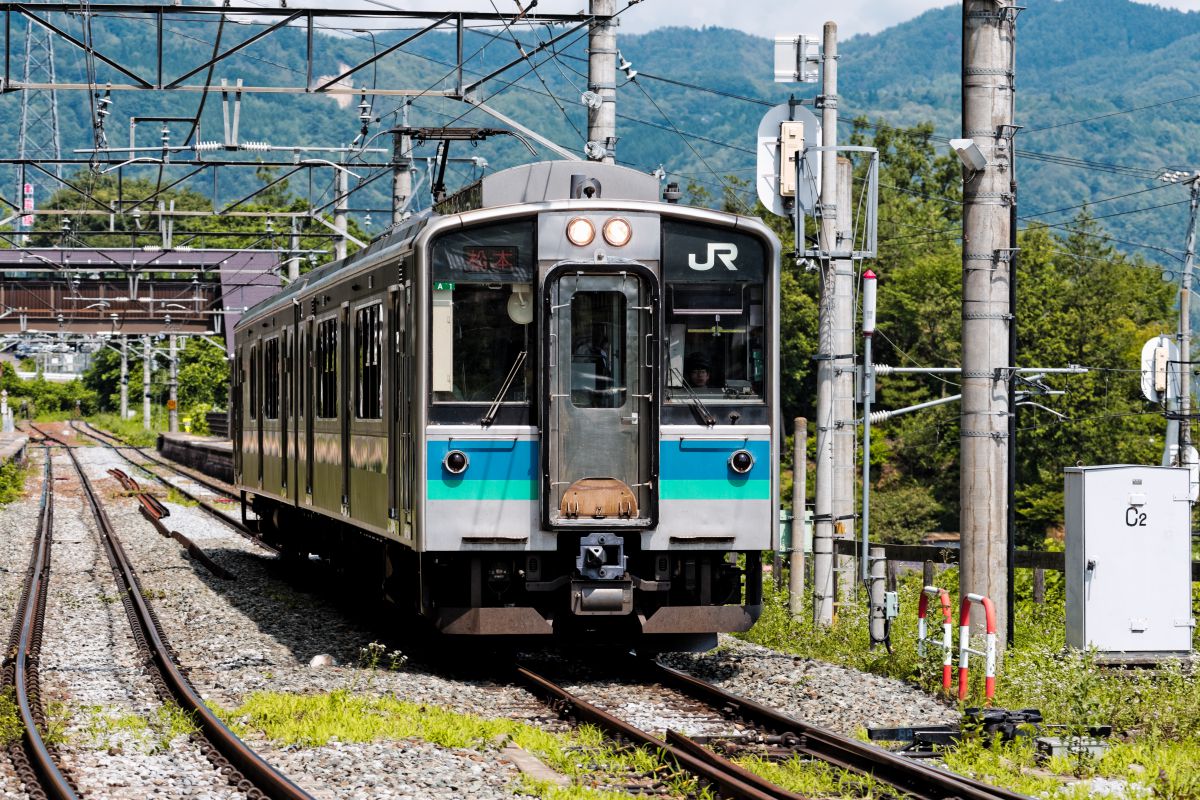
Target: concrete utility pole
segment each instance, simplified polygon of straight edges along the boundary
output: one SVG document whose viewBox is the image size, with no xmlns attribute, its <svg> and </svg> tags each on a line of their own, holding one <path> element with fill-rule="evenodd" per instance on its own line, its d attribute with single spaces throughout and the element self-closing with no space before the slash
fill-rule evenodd
<svg viewBox="0 0 1200 800">
<path fill-rule="evenodd" d="M 819 309 L 818 386 L 816 432 L 816 489 L 814 523 L 814 552 L 813 605 L 814 623 L 819 626 L 832 625 L 834 602 L 833 559 L 834 515 L 834 454 L 833 435 L 835 422 L 834 395 L 834 289 L 836 282 L 833 260 L 827 255 L 836 249 L 837 227 L 835 200 L 837 189 L 837 152 L 829 148 L 821 152 L 821 178 L 819 212 L 819 240 L 822 253 Z M 822 102 L 822 147 L 833 147 L 837 141 L 837 24 L 831 21 L 824 24 Z"/>
<path fill-rule="evenodd" d="M 169 423 L 168 428 L 171 433 L 178 433 L 178 407 L 177 396 L 178 382 L 177 361 L 178 351 L 176 334 L 169 334 L 168 406 L 168 417 Z"/>
<path fill-rule="evenodd" d="M 1011 0 L 963 0 L 962 109 L 963 138 L 971 139 L 986 159 L 986 166 L 964 171 L 962 337 L 961 486 L 961 559 L 960 592 L 987 595 L 996 605 L 1000 647 L 1005 645 L 1008 626 L 1007 581 L 1007 470 L 1008 386 L 1013 355 L 1009 352 L 1009 289 L 1013 253 L 1010 243 L 1010 182 L 1014 104 L 1015 27 L 1018 9 Z"/>
<path fill-rule="evenodd" d="M 805 579 L 805 561 L 804 538 L 806 524 L 807 444 L 808 427 L 806 418 L 796 417 L 794 423 L 793 478 L 792 501 L 792 534 L 790 552 L 789 583 L 789 611 L 793 619 L 798 619 L 802 610 Z"/>
<path fill-rule="evenodd" d="M 597 102 L 588 104 L 588 126 L 586 152 L 588 159 L 605 163 L 615 163 L 616 127 L 616 73 L 617 63 L 616 22 L 609 20 L 592 24 L 589 35 L 588 91 L 598 98 Z M 615 12 L 615 0 L 590 0 L 590 14 L 599 17 L 611 17 Z"/>
<path fill-rule="evenodd" d="M 393 133 L 392 226 L 397 226 L 409 213 L 407 208 L 412 192 L 412 149 L 411 138 L 407 134 Z M 407 126 L 407 104 L 404 108 L 403 126 Z"/>
<path fill-rule="evenodd" d="M 129 381 L 128 368 L 128 337 L 123 334 L 120 338 L 120 414 L 122 420 L 128 420 L 128 403 L 129 399 L 128 390 Z"/>
<path fill-rule="evenodd" d="M 855 384 L 854 357 L 856 336 L 855 325 L 854 286 L 856 277 L 855 266 L 851 257 L 854 233 L 852 207 L 853 164 L 848 158 L 840 157 L 836 160 L 837 183 L 835 220 L 836 240 L 831 257 L 833 275 L 833 406 L 833 509 L 835 538 L 853 541 L 855 537 L 856 429 L 853 423 L 855 403 Z M 842 601 L 852 600 L 857 585 L 855 560 L 852 556 L 837 557 L 838 593 Z"/>
<path fill-rule="evenodd" d="M 153 353 L 150 336 L 142 335 L 143 357 L 143 426 L 145 430 L 151 430 L 151 391 L 150 387 Z"/>
<path fill-rule="evenodd" d="M 347 237 L 348 183 L 349 175 L 345 169 L 338 168 L 334 170 L 336 176 L 335 187 L 336 200 L 335 207 L 334 226 L 338 235 L 334 238 L 335 256 L 338 261 L 347 257 Z"/>
<path fill-rule="evenodd" d="M 1191 353 L 1190 297 L 1194 278 L 1194 260 L 1198 205 L 1200 205 L 1200 172 L 1170 171 L 1159 177 L 1166 182 L 1190 184 L 1190 217 L 1185 249 L 1185 257 L 1181 283 L 1179 328 L 1178 333 L 1180 360 L 1180 396 L 1178 400 L 1179 420 L 1179 437 L 1176 462 L 1179 466 L 1190 468 L 1190 447 L 1192 443 L 1190 416 L 1193 375 Z"/>
<path fill-rule="evenodd" d="M 291 227 L 289 245 L 291 255 L 288 261 L 288 282 L 291 283 L 298 279 L 300 275 L 300 257 L 299 252 L 300 246 L 299 221 L 299 217 L 293 217 L 291 221 Z"/>
</svg>

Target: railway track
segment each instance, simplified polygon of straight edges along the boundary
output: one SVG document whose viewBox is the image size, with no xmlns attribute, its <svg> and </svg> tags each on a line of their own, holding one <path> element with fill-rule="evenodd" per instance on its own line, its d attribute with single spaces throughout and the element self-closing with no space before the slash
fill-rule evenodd
<svg viewBox="0 0 1200 800">
<path fill-rule="evenodd" d="M 1026 796 L 899 756 L 884 749 L 808 724 L 679 671 L 645 660 L 634 660 L 627 666 L 628 674 L 710 708 L 719 715 L 755 730 L 753 737 L 773 757 L 795 757 L 822 761 L 836 768 L 888 784 L 901 795 L 919 800 L 1029 800 Z M 706 746 L 705 737 L 693 738 L 670 729 L 660 738 L 612 714 L 525 665 L 515 665 L 518 680 L 555 709 L 562 716 L 595 725 L 613 737 L 656 752 L 682 770 L 713 786 L 722 796 L 742 800 L 797 800 L 800 796 L 755 775 Z"/>
<path fill-rule="evenodd" d="M 18 604 L 2 674 L 3 687 L 13 691 L 23 731 L 22 739 L 9 745 L 8 752 L 20 778 L 31 798 L 54 798 L 58 800 L 73 800 L 78 797 L 74 786 L 59 767 L 55 754 L 47 744 L 41 732 L 47 728 L 41 696 L 38 668 L 45 614 L 53 532 L 53 469 L 48 447 L 43 447 L 44 471 L 37 526 L 24 588 Z"/>
<path fill-rule="evenodd" d="M 197 744 L 202 753 L 233 787 L 253 800 L 314 800 L 311 796 L 293 783 L 237 737 L 207 706 L 179 667 L 157 620 L 145 597 L 136 574 L 125 553 L 118 536 L 73 447 L 35 426 L 31 426 L 35 433 L 64 447 L 78 477 L 85 501 L 99 529 L 101 542 L 120 591 L 120 595 L 137 647 L 152 670 L 149 676 L 161 700 L 176 703 L 192 718 L 199 730 Z M 41 576 L 41 590 L 28 589 L 26 593 L 35 600 L 40 596 L 43 609 L 45 601 L 44 578 L 49 569 L 48 550 L 51 525 L 43 524 L 44 532 L 38 538 L 33 564 L 41 568 L 30 570 L 34 577 Z M 26 741 L 34 739 L 38 728 L 36 723 L 26 722 Z M 20 620 L 36 615 L 32 607 L 22 609 Z M 70 794 L 47 794 L 53 797 L 76 797 L 73 788 Z M 35 761 L 40 765 L 42 756 L 34 750 Z M 19 655 L 15 665 L 20 668 L 24 661 Z M 52 509 L 52 499 L 46 498 L 46 508 Z M 47 480 L 48 492 L 53 492 L 52 482 Z M 43 511 L 42 521 L 53 512 Z"/>
<path fill-rule="evenodd" d="M 231 516 L 201 495 L 178 483 L 170 481 L 154 469 L 150 468 L 149 464 L 168 469 L 184 479 L 204 487 L 214 494 L 225 497 L 234 502 L 240 499 L 232 488 L 215 481 L 199 477 L 149 453 L 145 449 L 131 445 L 113 435 L 95 428 L 85 421 L 75 420 L 71 424 L 77 431 L 112 450 L 128 463 L 149 475 L 162 486 L 176 491 L 199 506 L 203 511 L 238 530 L 242 535 L 264 549 L 274 553 L 279 552 L 266 543 L 250 528 L 237 518 Z M 137 452 L 145 461 L 139 463 L 128 455 L 129 450 Z"/>
</svg>

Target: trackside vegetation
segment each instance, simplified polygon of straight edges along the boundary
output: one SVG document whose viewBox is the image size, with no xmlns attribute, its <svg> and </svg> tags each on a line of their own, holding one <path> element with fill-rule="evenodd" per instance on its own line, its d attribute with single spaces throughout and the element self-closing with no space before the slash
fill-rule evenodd
<svg viewBox="0 0 1200 800">
<path fill-rule="evenodd" d="M 1013 709 L 1036 708 L 1042 710 L 1049 735 L 1083 735 L 1091 725 L 1113 725 L 1109 750 L 1100 758 L 1082 756 L 1039 761 L 1030 738 L 999 746 L 972 732 L 946 758 L 947 764 L 959 772 L 1036 796 L 1083 798 L 1112 789 L 1132 798 L 1200 798 L 1200 721 L 1200 685 L 1191 666 L 1169 661 L 1157 669 L 1118 669 L 1101 666 L 1096 653 L 1070 650 L 1065 646 L 1063 576 L 1047 573 L 1045 603 L 1033 603 L 1030 571 L 1020 570 L 1018 577 L 1014 641 L 999 665 L 994 707 Z M 901 615 L 890 628 L 890 647 L 869 648 L 866 601 L 843 604 L 831 629 L 814 627 L 809 598 L 799 619 L 791 620 L 785 592 L 776 591 L 772 580 L 765 584 L 764 613 L 758 624 L 741 638 L 779 650 L 908 681 L 935 695 L 941 694 L 941 652 L 931 647 L 923 658 L 917 655 L 916 614 L 922 576 L 915 572 L 900 579 Z M 983 705 L 982 676 L 976 659 L 971 694 L 964 707 Z M 957 568 L 939 573 L 936 583 L 951 592 L 957 610 Z M 1194 591 L 1193 606 L 1200 605 Z"/>
</svg>

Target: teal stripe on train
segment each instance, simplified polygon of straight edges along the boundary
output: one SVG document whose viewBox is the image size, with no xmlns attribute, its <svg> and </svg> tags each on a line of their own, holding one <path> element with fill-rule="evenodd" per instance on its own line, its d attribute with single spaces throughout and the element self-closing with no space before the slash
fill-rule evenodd
<svg viewBox="0 0 1200 800">
<path fill-rule="evenodd" d="M 744 439 L 682 439 L 663 440 L 660 444 L 660 499 L 665 500 L 769 500 L 771 496 L 770 469 L 770 447 L 768 441 L 748 441 Z M 749 473 L 741 476 L 729 467 L 729 460 L 733 453 L 742 449 L 749 451 L 754 458 L 754 464 Z"/>
<path fill-rule="evenodd" d="M 538 463 L 538 443 L 534 441 L 507 439 L 495 440 L 465 439 L 427 441 L 427 500 L 536 500 L 539 496 Z M 469 459 L 468 468 L 460 475 L 454 475 L 447 471 L 442 463 L 445 456 L 451 449 L 463 451 Z"/>
</svg>

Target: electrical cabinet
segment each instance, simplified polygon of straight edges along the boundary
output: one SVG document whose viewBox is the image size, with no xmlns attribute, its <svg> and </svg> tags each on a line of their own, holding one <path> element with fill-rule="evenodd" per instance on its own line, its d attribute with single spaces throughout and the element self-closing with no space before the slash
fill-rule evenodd
<svg viewBox="0 0 1200 800">
<path fill-rule="evenodd" d="M 1108 465 L 1065 469 L 1065 523 L 1066 642 L 1069 646 L 1081 649 L 1093 646 L 1103 653 L 1138 655 L 1187 654 L 1191 649 L 1193 620 L 1191 616 L 1191 550 L 1189 472 L 1181 468 L 1150 466 Z"/>
</svg>

